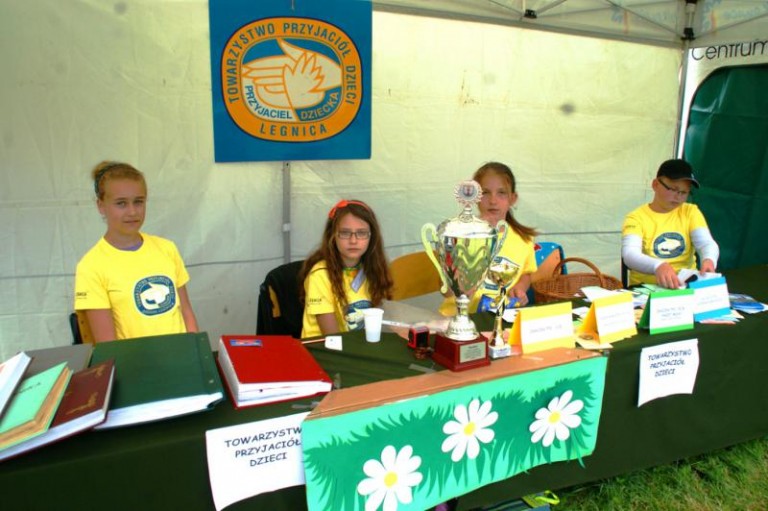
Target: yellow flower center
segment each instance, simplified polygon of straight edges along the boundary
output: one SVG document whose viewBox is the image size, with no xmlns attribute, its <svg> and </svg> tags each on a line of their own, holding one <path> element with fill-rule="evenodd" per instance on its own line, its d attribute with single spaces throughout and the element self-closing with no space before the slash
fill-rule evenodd
<svg viewBox="0 0 768 511">
<path fill-rule="evenodd" d="M 556 411 L 551 413 L 548 419 L 548 422 L 552 424 L 558 423 L 560 420 L 561 416 L 560 412 Z"/>
<path fill-rule="evenodd" d="M 387 488 L 391 488 L 392 487 L 397 483 L 398 477 L 396 473 L 394 472 L 389 472 L 385 475 L 384 480 L 384 484 Z"/>
<path fill-rule="evenodd" d="M 466 436 L 472 436 L 476 428 L 476 426 L 474 422 L 470 422 L 465 426 L 463 431 Z"/>
</svg>

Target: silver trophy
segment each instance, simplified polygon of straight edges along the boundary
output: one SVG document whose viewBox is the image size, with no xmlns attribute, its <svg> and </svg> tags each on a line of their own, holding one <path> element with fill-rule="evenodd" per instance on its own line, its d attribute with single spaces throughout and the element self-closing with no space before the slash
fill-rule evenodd
<svg viewBox="0 0 768 511">
<path fill-rule="evenodd" d="M 501 247 L 506 233 L 504 220 L 493 226 L 472 214 L 472 207 L 480 200 L 482 193 L 480 185 L 474 180 L 460 182 L 455 189 L 455 197 L 464 209 L 457 217 L 442 222 L 437 228 L 432 224 L 425 224 L 422 229 L 422 241 L 428 255 L 437 269 L 442 281 L 442 292 L 446 293 L 449 288 L 456 297 L 457 315 L 450 320 L 445 333 L 446 337 L 456 341 L 473 341 L 479 337 L 477 329 L 468 315 L 469 296 L 473 295 L 480 284 L 484 282 L 488 269 Z"/>
</svg>

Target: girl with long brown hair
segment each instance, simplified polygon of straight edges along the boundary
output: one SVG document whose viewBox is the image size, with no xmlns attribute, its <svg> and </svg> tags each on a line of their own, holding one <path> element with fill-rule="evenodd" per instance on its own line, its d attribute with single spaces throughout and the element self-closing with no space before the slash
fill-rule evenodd
<svg viewBox="0 0 768 511">
<path fill-rule="evenodd" d="M 375 215 L 369 205 L 357 200 L 341 200 L 329 211 L 320 246 L 306 259 L 299 276 L 299 281 L 305 283 L 301 293 L 305 304 L 302 333 L 302 338 L 363 328 L 362 309 L 380 306 L 383 300 L 391 298 L 392 280 L 385 255 L 381 231 Z"/>
</svg>

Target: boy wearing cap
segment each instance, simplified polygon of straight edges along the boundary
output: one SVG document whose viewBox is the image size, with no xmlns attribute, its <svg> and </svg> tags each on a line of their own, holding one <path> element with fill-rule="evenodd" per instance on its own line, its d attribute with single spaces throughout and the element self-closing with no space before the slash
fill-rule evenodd
<svg viewBox="0 0 768 511">
<path fill-rule="evenodd" d="M 653 283 L 666 288 L 675 289 L 683 286 L 677 275 L 680 269 L 696 269 L 695 253 L 699 252 L 700 272 L 715 272 L 720 249 L 712 237 L 702 213 L 696 205 L 686 202 L 692 186 L 698 188 L 699 184 L 695 178 L 690 164 L 681 159 L 672 159 L 662 163 L 652 184 L 654 198 L 650 204 L 644 204 L 627 215 L 622 228 L 622 259 L 630 270 L 628 285 Z"/>
</svg>

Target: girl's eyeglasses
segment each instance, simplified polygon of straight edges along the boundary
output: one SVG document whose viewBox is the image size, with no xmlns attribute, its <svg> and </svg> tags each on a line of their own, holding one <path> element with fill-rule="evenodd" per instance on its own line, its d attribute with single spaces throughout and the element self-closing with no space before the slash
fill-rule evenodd
<svg viewBox="0 0 768 511">
<path fill-rule="evenodd" d="M 362 240 L 366 240 L 370 238 L 371 232 L 368 230 L 360 230 L 356 231 L 346 230 L 340 230 L 337 234 L 338 238 L 346 240 L 351 239 L 354 234 L 355 239 Z"/>
</svg>

